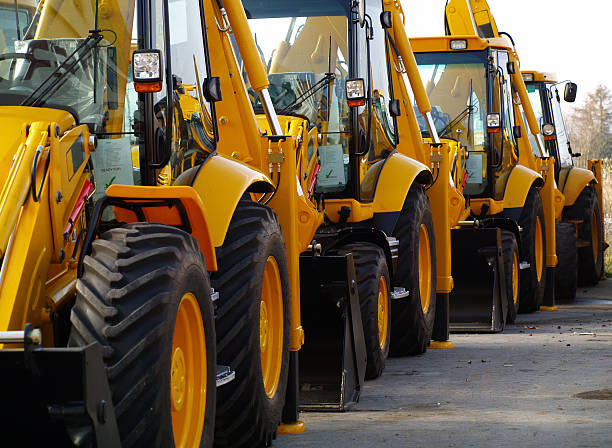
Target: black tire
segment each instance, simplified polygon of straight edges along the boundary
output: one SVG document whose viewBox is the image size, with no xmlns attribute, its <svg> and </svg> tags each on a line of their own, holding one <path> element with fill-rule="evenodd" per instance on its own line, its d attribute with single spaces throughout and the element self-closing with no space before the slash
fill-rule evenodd
<svg viewBox="0 0 612 448">
<path fill-rule="evenodd" d="M 399 255 L 397 272 L 394 276 L 394 286 L 405 288 L 409 292 L 409 296 L 403 299 L 393 300 L 391 306 L 391 337 L 390 356 L 405 356 L 421 354 L 425 352 L 430 341 L 434 325 L 436 302 L 436 263 L 435 240 L 432 215 L 429 200 L 423 187 L 415 184 L 408 193 L 393 234 L 399 241 Z M 419 283 L 419 238 L 421 226 L 426 228 L 429 238 L 431 269 L 430 282 L 429 305 L 425 313 L 421 303 Z"/>
<path fill-rule="evenodd" d="M 520 282 L 519 278 L 520 268 L 520 256 L 515 234 L 509 231 L 502 230 L 501 233 L 504 267 L 505 280 L 506 284 L 506 295 L 508 310 L 506 320 L 508 324 L 514 323 L 518 312 L 520 301 Z"/>
<path fill-rule="evenodd" d="M 578 261 L 576 241 L 576 230 L 574 224 L 568 223 L 558 223 L 556 226 L 556 246 L 558 262 L 555 272 L 555 299 L 559 301 L 569 302 L 573 302 L 576 296 L 577 282 L 577 269 Z"/>
<path fill-rule="evenodd" d="M 219 294 L 216 323 L 218 362 L 223 365 L 231 365 L 236 372 L 235 380 L 219 389 L 215 436 L 215 446 L 232 448 L 269 446 L 280 422 L 285 399 L 288 376 L 289 346 L 289 294 L 288 271 L 284 244 L 279 223 L 275 214 L 270 208 L 249 200 L 240 200 L 232 219 L 223 246 L 218 252 L 218 271 L 211 274 L 212 285 Z M 264 271 L 269 256 L 273 258 L 278 266 L 282 287 L 283 321 L 281 371 L 276 390 L 272 397 L 268 397 L 264 385 L 260 343 L 260 312 Z"/>
<path fill-rule="evenodd" d="M 528 269 L 521 270 L 520 279 L 520 303 L 519 312 L 526 313 L 537 311 L 542 304 L 546 285 L 546 237 L 544 212 L 541 198 L 538 191 L 532 187 L 527 195 L 519 221 L 519 225 L 522 229 L 521 238 L 521 261 L 525 261 L 531 265 Z M 542 241 L 542 262 L 541 271 L 538 276 L 538 269 L 536 259 L 536 222 L 539 218 Z"/>
<path fill-rule="evenodd" d="M 390 318 L 390 278 L 384 251 L 376 245 L 364 243 L 355 243 L 343 247 L 337 252 L 341 254 L 352 253 L 353 257 L 358 287 L 359 299 L 367 353 L 367 362 L 365 379 L 375 379 L 382 374 L 389 351 L 391 323 Z M 382 277 L 385 281 L 387 291 L 384 309 L 387 324 L 383 348 L 380 343 L 378 305 L 380 281 Z"/>
<path fill-rule="evenodd" d="M 203 322 L 206 348 L 207 388 L 204 425 L 201 440 L 193 446 L 213 447 L 216 384 L 215 336 L 210 286 L 203 256 L 195 239 L 181 230 L 166 225 L 147 223 L 133 223 L 107 231 L 93 243 L 91 256 L 84 257 L 84 274 L 77 280 L 77 298 L 71 314 L 72 329 L 68 345 L 81 346 L 97 341 L 101 344 L 120 434 L 123 447 L 174 447 L 172 420 L 171 372 L 174 331 L 180 300 L 189 292 L 196 297 Z"/>
<path fill-rule="evenodd" d="M 587 186 L 581 193 L 573 205 L 564 209 L 563 218 L 568 219 L 582 220 L 583 222 L 579 225 L 578 232 L 578 239 L 589 244 L 583 247 L 578 247 L 578 285 L 591 286 L 595 285 L 599 282 L 602 270 L 603 260 L 603 239 L 601 233 L 601 212 L 594 187 Z M 596 229 L 596 234 L 592 231 Z"/>
</svg>

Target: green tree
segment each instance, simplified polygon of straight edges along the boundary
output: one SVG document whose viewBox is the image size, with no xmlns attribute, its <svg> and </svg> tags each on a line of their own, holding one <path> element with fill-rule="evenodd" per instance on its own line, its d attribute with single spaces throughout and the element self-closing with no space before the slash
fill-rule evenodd
<svg viewBox="0 0 612 448">
<path fill-rule="evenodd" d="M 574 113 L 569 116 L 568 129 L 574 152 L 582 153 L 585 160 L 588 158 L 605 158 L 612 157 L 612 92 L 605 86 L 600 84 L 591 92 L 587 94 L 587 98 L 582 106 L 576 109 Z"/>
</svg>

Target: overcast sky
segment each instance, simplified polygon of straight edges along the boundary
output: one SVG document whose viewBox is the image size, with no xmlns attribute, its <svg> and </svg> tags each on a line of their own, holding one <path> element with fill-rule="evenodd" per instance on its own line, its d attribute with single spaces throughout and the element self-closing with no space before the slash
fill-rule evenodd
<svg viewBox="0 0 612 448">
<path fill-rule="evenodd" d="M 610 36 L 612 16 L 612 0 L 488 0 L 499 29 L 513 35 L 521 62 L 521 68 L 556 72 L 560 80 L 569 79 L 578 84 L 578 95 L 576 105 L 580 104 L 587 93 L 600 83 L 612 88 L 612 40 Z M 447 0 L 401 0 L 406 16 L 406 28 L 409 36 L 431 36 L 444 34 L 444 7 Z"/>
</svg>

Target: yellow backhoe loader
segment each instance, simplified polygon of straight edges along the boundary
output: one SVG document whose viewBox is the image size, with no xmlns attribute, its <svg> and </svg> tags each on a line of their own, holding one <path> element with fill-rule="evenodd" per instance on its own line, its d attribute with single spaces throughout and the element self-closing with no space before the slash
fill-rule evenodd
<svg viewBox="0 0 612 448">
<path fill-rule="evenodd" d="M 511 41 L 498 33 L 485 1 L 450 1 L 446 6 L 446 37 L 412 38 L 411 43 L 432 105 L 434 121 L 442 140 L 454 147 L 453 172 L 466 173 L 459 184 L 470 211 L 459 220 L 460 229 L 453 231 L 453 255 L 463 257 L 470 253 L 477 261 L 487 258 L 477 245 L 465 243 L 462 233 L 482 226 L 502 231 L 497 243 L 504 255 L 506 290 L 507 303 L 502 303 L 504 319 L 513 322 L 519 309 L 526 312 L 538 309 L 546 296 L 550 302 L 554 301 L 551 289 L 556 261 L 554 223 L 556 196 L 554 186 L 554 176 L 546 176 L 547 169 L 555 161 L 545 156 L 545 149 L 534 118 L 529 120 L 530 131 L 542 157 L 534 159 L 527 137 L 528 131 L 522 119 L 520 105 L 528 118 L 533 116 L 518 66 L 519 61 Z M 455 289 L 451 297 L 451 324 L 453 328 L 472 330 L 489 328 L 489 311 L 496 306 L 491 300 L 491 293 L 475 287 L 473 281 L 458 282 L 458 272 L 465 268 L 467 278 L 479 276 L 470 263 L 452 264 Z M 532 156 L 533 166 L 522 165 L 525 147 Z M 495 246 L 495 238 L 492 234 L 489 247 Z M 487 272 L 486 263 L 482 263 L 483 275 Z M 520 271 L 520 291 L 516 281 Z"/>
<path fill-rule="evenodd" d="M 244 4 L 260 55 L 268 67 L 272 100 L 276 107 L 284 134 L 295 135 L 304 149 L 296 161 L 300 167 L 299 186 L 309 201 L 325 211 L 325 222 L 316 229 L 312 245 L 324 253 L 352 251 L 355 260 L 368 358 L 365 378 L 374 378 L 381 373 L 387 353 L 394 355 L 418 354 L 426 350 L 435 327 L 440 330 L 433 337 L 444 343 L 448 338 L 448 294 L 453 287 L 450 272 L 450 229 L 447 213 L 432 214 L 431 200 L 448 207 L 448 187 L 432 188 L 431 153 L 440 156 L 440 144 L 425 145 L 419 132 L 408 133 L 416 128 L 414 113 L 410 124 L 405 117 L 396 120 L 401 112 L 395 70 L 388 62 L 386 54 L 390 32 L 403 36 L 402 44 L 408 44 L 401 21 L 392 29 L 392 15 L 402 16 L 400 3 L 373 0 L 368 2 L 261 2 L 246 0 Z M 379 258 L 377 244 L 387 255 L 392 300 L 381 302 L 377 287 L 380 270 L 372 260 Z M 309 333 L 301 358 L 321 356 L 308 348 L 314 346 L 313 331 L 306 326 L 307 319 L 315 325 L 320 317 L 303 314 L 305 330 Z M 429 103 L 414 63 L 410 68 L 414 88 L 419 89 L 419 99 L 427 116 Z M 256 95 L 251 96 L 261 121 L 264 111 Z M 303 389 L 302 400 L 306 407 L 311 389 Z M 308 376 L 309 362 L 304 362 L 303 382 Z"/>
<path fill-rule="evenodd" d="M 608 246 L 604 239 L 605 231 L 602 216 L 603 212 L 602 177 L 602 161 L 596 159 L 587 161 L 588 170 L 574 166 L 573 158 L 581 156 L 572 151 L 562 112 L 559 90 L 563 85 L 563 99 L 567 102 L 575 101 L 577 85 L 569 81 L 558 82 L 556 75 L 549 73 L 523 70 L 522 75 L 537 119 L 544 135 L 545 144 L 548 151 L 555 159 L 555 179 L 564 198 L 562 213 L 558 217 L 556 232 L 558 264 L 555 277 L 556 300 L 574 301 L 577 285 L 594 285 L 602 278 L 604 252 Z"/>
</svg>

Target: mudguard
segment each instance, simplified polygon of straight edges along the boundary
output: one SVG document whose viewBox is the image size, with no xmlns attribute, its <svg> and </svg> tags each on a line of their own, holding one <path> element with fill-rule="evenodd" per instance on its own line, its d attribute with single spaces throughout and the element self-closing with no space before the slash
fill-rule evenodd
<svg viewBox="0 0 612 448">
<path fill-rule="evenodd" d="M 401 210 L 408 192 L 415 181 L 423 185 L 430 185 L 433 180 L 431 172 L 427 166 L 402 154 L 395 152 L 390 155 L 386 161 L 381 171 L 376 187 L 373 204 L 374 214 L 378 213 L 397 212 Z"/>
<path fill-rule="evenodd" d="M 224 155 L 220 154 L 213 156 L 204 163 L 192 184 L 193 187 L 199 195 L 206 210 L 215 210 L 207 215 L 212 244 L 215 248 L 222 246 L 231 219 L 239 201 L 245 193 L 263 193 L 273 191 L 275 187 L 269 177 L 246 164 Z"/>
<path fill-rule="evenodd" d="M 565 207 L 574 205 L 578 197 L 585 187 L 592 183 L 598 183 L 592 171 L 586 169 L 574 167 L 568 173 L 563 187 L 562 192 L 565 197 L 565 201 L 564 205 Z"/>
<path fill-rule="evenodd" d="M 504 216 L 514 220 L 518 220 L 530 189 L 534 186 L 539 189 L 544 186 L 544 181 L 541 175 L 534 171 L 522 165 L 517 165 L 511 172 L 505 189 L 503 202 L 504 206 Z"/>
</svg>

